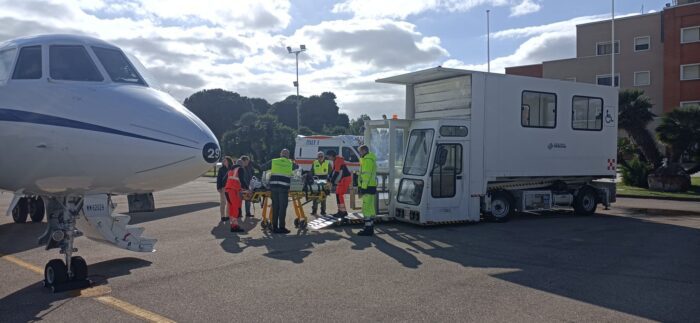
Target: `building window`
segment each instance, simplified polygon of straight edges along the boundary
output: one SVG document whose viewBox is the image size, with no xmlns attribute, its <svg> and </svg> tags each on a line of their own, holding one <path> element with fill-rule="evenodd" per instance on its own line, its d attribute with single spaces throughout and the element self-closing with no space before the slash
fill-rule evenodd
<svg viewBox="0 0 700 323">
<path fill-rule="evenodd" d="M 610 74 L 606 74 L 608 75 L 598 75 L 596 76 L 597 84 L 599 85 L 603 85 L 610 86 L 611 84 L 611 78 Z M 620 85 L 619 74 L 615 74 L 615 87 L 619 87 Z"/>
<path fill-rule="evenodd" d="M 681 108 L 686 108 L 693 107 L 700 108 L 700 101 L 688 101 L 684 102 L 681 102 L 680 105 Z"/>
<path fill-rule="evenodd" d="M 681 43 L 687 43 L 696 42 L 700 41 L 700 26 L 693 26 L 695 27 L 683 28 L 681 30 Z"/>
<path fill-rule="evenodd" d="M 700 64 L 690 64 L 686 65 L 681 65 L 681 80 L 695 80 L 700 79 Z"/>
<path fill-rule="evenodd" d="M 639 72 L 634 72 L 634 86 L 646 86 L 650 85 L 650 72 L 648 71 L 641 71 Z"/>
<path fill-rule="evenodd" d="M 650 37 L 648 36 L 645 36 L 641 37 L 636 37 L 634 40 L 634 48 L 635 52 L 638 51 L 645 51 L 650 49 Z"/>
<path fill-rule="evenodd" d="M 601 98 L 597 98 L 580 96 L 574 96 L 572 102 L 572 128 L 575 130 L 595 130 L 597 131 L 602 130 L 602 115 L 603 101 Z"/>
<path fill-rule="evenodd" d="M 524 127 L 547 128 L 556 128 L 556 123 L 557 99 L 555 93 L 548 93 L 527 91 L 523 91 L 521 105 L 521 125 Z"/>
<path fill-rule="evenodd" d="M 606 55 L 610 55 L 612 50 L 611 46 L 611 42 L 601 42 L 596 44 L 596 54 L 597 56 Z M 615 41 L 615 54 L 620 54 L 619 41 Z"/>
</svg>

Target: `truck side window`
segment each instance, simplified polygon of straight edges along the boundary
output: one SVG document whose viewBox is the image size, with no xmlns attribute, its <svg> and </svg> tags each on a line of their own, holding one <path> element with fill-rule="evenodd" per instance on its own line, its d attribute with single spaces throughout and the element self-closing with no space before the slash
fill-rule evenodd
<svg viewBox="0 0 700 323">
<path fill-rule="evenodd" d="M 40 79 L 42 76 L 42 55 L 41 46 L 29 46 L 21 49 L 19 56 L 13 75 L 12 79 L 20 79 L 24 80 L 29 79 Z"/>
<path fill-rule="evenodd" d="M 343 147 L 342 150 L 342 155 L 345 160 L 345 161 L 354 163 L 359 162 L 359 159 L 357 155 L 348 147 Z"/>
<path fill-rule="evenodd" d="M 521 114 L 521 124 L 523 127 L 546 128 L 556 128 L 557 102 L 556 94 L 551 93 L 528 91 L 522 91 Z"/>
<path fill-rule="evenodd" d="M 462 174 L 462 146 L 459 144 L 440 144 L 437 147 L 431 174 L 431 194 L 433 198 L 445 198 L 454 197 L 456 193 L 456 183 L 457 175 Z"/>
<path fill-rule="evenodd" d="M 575 130 L 589 130 L 598 131 L 602 130 L 602 112 L 603 102 L 602 98 L 598 98 L 581 96 L 574 96 L 572 100 L 572 128 Z"/>
</svg>

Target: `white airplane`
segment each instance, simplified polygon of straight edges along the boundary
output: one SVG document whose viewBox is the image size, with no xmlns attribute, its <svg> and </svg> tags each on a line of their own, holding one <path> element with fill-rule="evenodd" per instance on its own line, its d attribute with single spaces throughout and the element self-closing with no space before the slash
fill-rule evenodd
<svg viewBox="0 0 700 323">
<path fill-rule="evenodd" d="M 0 44 L 0 190 L 15 192 L 8 212 L 23 223 L 31 210 L 32 221 L 41 221 L 45 210 L 48 217 L 48 228 L 40 240 L 48 248 L 59 248 L 66 260 L 55 259 L 46 264 L 44 283 L 50 287 L 72 285 L 67 288 L 85 287 L 88 266 L 81 257 L 74 256 L 73 239 L 82 235 L 126 249 L 141 252 L 153 252 L 156 240 L 141 237 L 142 228 L 127 226 L 129 215 L 112 215 L 114 208 L 110 196 L 114 194 L 147 193 L 177 186 L 195 179 L 217 162 L 221 154 L 217 139 L 204 123 L 168 94 L 154 88 L 154 82 L 142 65 L 112 44 L 91 37 L 68 35 L 44 35 L 11 40 Z"/>
</svg>

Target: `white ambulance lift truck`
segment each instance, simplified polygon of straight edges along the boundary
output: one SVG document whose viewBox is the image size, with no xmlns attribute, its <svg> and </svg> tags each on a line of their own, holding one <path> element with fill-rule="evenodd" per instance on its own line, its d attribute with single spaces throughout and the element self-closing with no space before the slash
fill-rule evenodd
<svg viewBox="0 0 700 323">
<path fill-rule="evenodd" d="M 388 159 L 388 166 L 379 167 L 380 180 L 378 210 L 389 218 L 422 225 L 479 221 L 483 215 L 497 221 L 505 221 L 516 212 L 526 212 L 571 207 L 579 214 L 593 214 L 598 204 L 608 205 L 615 200 L 617 117 L 618 96 L 616 88 L 564 81 L 470 71 L 439 67 L 382 79 L 376 82 L 404 85 L 406 89 L 406 120 L 366 120 L 365 138 L 369 148 Z"/>
</svg>

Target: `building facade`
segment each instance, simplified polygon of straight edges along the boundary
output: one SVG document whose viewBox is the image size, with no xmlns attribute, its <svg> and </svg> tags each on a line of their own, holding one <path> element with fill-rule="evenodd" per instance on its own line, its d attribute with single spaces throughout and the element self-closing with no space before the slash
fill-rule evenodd
<svg viewBox="0 0 700 323">
<path fill-rule="evenodd" d="M 653 112 L 659 116 L 679 106 L 700 103 L 700 2 L 685 0 L 670 4 L 660 12 L 651 13 L 620 18 L 615 20 L 615 44 L 611 45 L 611 24 L 609 20 L 577 25 L 576 58 L 548 61 L 539 64 L 506 68 L 506 74 L 511 74 L 558 79 L 604 85 L 610 85 L 613 80 L 611 76 L 612 52 L 615 51 L 615 85 L 623 89 L 634 88 L 643 89 L 654 105 Z"/>
</svg>

